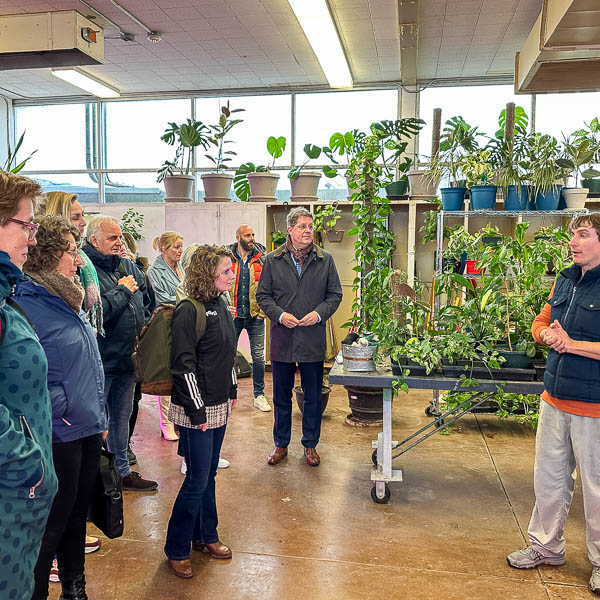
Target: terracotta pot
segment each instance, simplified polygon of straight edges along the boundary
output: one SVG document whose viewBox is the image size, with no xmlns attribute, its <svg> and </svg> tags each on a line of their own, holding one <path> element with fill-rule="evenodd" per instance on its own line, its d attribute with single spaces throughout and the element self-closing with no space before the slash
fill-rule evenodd
<svg viewBox="0 0 600 600">
<path fill-rule="evenodd" d="M 233 179 L 233 175 L 222 173 L 211 173 L 201 175 L 201 177 L 205 192 L 204 202 L 226 202 L 230 201 L 230 192 Z"/>
<path fill-rule="evenodd" d="M 425 176 L 426 171 L 415 170 L 407 172 L 410 184 L 410 196 L 422 196 L 431 197 L 436 196 L 437 186 L 429 181 Z"/>
<path fill-rule="evenodd" d="M 321 174 L 316 172 L 305 172 L 301 171 L 298 176 L 298 177 L 290 179 L 291 189 L 291 201 L 296 202 L 302 202 L 318 200 L 318 186 L 321 178 Z"/>
<path fill-rule="evenodd" d="M 250 201 L 256 201 L 271 202 L 276 201 L 275 193 L 280 175 L 268 172 L 259 172 L 255 173 L 250 173 L 246 176 L 250 185 L 251 193 Z"/>
<path fill-rule="evenodd" d="M 166 194 L 165 201 L 168 202 L 191 202 L 192 200 L 194 177 L 189 175 L 171 175 L 164 178 L 164 185 Z"/>
</svg>

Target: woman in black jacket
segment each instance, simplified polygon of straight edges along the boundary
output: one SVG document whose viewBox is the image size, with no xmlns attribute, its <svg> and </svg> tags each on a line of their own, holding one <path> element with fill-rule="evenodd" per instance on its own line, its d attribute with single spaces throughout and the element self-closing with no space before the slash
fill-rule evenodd
<svg viewBox="0 0 600 600">
<path fill-rule="evenodd" d="M 165 551 L 170 566 L 177 577 L 188 578 L 193 575 L 189 558 L 190 549 L 207 552 L 215 558 L 231 559 L 231 550 L 219 541 L 217 530 L 218 521 L 215 494 L 215 477 L 228 417 L 237 396 L 237 386 L 233 367 L 237 344 L 232 316 L 221 294 L 229 289 L 234 278 L 230 251 L 224 247 L 202 245 L 195 251 L 186 274 L 184 288 L 188 297 L 203 304 L 206 315 L 206 327 L 202 338 L 196 340 L 196 304 L 185 300 L 178 304 L 172 319 L 171 367 L 173 382 L 169 419 L 179 427 L 179 454 L 184 457 L 187 464 L 187 473 L 174 505 L 166 536 Z"/>
</svg>

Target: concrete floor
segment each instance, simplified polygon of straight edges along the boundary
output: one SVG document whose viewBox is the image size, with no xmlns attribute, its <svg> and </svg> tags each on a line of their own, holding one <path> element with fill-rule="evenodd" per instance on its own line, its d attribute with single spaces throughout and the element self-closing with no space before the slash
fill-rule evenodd
<svg viewBox="0 0 600 600">
<path fill-rule="evenodd" d="M 217 485 L 221 540 L 233 549 L 232 561 L 214 560 L 205 554 L 191 553 L 195 578 L 181 581 L 169 572 L 162 549 L 171 506 L 182 481 L 175 444 L 159 438 L 155 398 L 143 397 L 134 443 L 141 474 L 159 481 L 160 491 L 152 493 L 125 492 L 125 532 L 122 538 L 104 541 L 100 550 L 86 558 L 89 600 L 154 600 L 187 598 L 284 600 L 359 599 L 473 599 L 577 599 L 594 597 L 586 588 L 591 569 L 587 559 L 581 493 L 578 487 L 565 533 L 568 543 L 568 564 L 523 572 L 507 567 L 505 554 L 526 545 L 524 536 L 533 502 L 532 474 L 535 439 L 533 433 L 524 426 L 488 415 L 465 416 L 449 435 L 436 435 L 394 462 L 404 471 L 404 482 L 391 484 L 392 496 L 388 505 L 375 505 L 370 498 L 371 440 L 376 437 L 377 427 L 355 428 L 343 424 L 348 410 L 346 390 L 336 385 L 323 420 L 320 468 L 304 464 L 300 442 L 300 414 L 295 408 L 293 438 L 288 458 L 279 466 L 268 466 L 265 461 L 272 446 L 272 413 L 261 413 L 252 407 L 251 380 L 240 380 L 240 402 L 230 421 L 222 453 L 233 465 L 218 472 Z M 424 414 L 431 392 L 414 392 L 394 402 L 394 438 L 401 440 L 430 421 Z M 51 600 L 59 598 L 60 584 L 51 584 Z M 271 379 L 267 373 L 267 398 L 271 396 Z"/>
</svg>

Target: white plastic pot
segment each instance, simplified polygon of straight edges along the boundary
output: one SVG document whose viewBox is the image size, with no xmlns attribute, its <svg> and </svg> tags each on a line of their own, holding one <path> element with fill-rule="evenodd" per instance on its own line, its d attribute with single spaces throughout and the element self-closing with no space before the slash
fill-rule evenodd
<svg viewBox="0 0 600 600">
<path fill-rule="evenodd" d="M 565 199 L 567 209 L 584 209 L 589 190 L 586 188 L 563 188 L 562 193 Z"/>
</svg>

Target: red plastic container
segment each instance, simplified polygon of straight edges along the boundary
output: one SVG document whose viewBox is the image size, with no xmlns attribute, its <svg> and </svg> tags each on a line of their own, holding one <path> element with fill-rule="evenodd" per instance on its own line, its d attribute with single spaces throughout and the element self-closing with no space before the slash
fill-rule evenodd
<svg viewBox="0 0 600 600">
<path fill-rule="evenodd" d="M 466 268 L 466 273 L 469 274 L 481 274 L 481 268 L 477 268 L 476 266 L 478 261 L 474 260 L 467 259 L 465 262 Z"/>
</svg>

